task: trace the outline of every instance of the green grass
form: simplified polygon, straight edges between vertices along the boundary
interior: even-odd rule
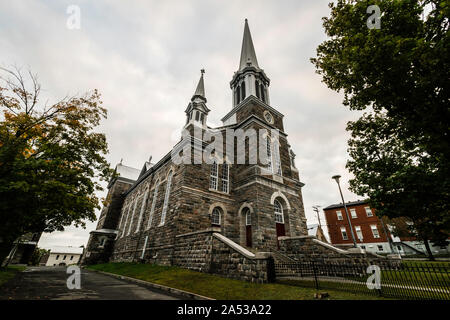
[[[25,267],[20,266],[9,266],[5,268],[0,268],[0,286],[1,286],[8,281],[14,277],[16,273],[21,271],[25,270]]]
[[[236,300],[307,300],[314,299],[315,289],[280,283],[257,284],[194,271],[176,267],[159,266],[148,264],[126,263],[110,263],[88,266],[87,268],[126,276],[159,284],[183,290],[198,294],[216,299],[227,300],[235,299]],[[326,291],[330,295],[330,299],[360,300],[375,299],[379,298],[375,296],[363,295],[337,290],[320,290],[320,292]]]

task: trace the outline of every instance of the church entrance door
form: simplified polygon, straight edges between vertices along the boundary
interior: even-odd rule
[[[251,225],[246,225],[246,246],[248,247],[252,247],[252,232],[251,228],[252,229]]]
[[[283,236],[285,236],[285,227],[284,223],[276,223],[276,227],[277,241],[277,246],[279,250],[279,244],[278,237]]]

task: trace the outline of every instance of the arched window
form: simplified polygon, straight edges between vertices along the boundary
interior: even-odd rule
[[[271,140],[269,136],[267,136],[266,141],[267,158],[268,164],[268,169],[271,173],[273,171],[272,162],[272,151]]]
[[[245,222],[246,226],[250,226],[252,224],[251,221],[251,214],[250,209],[246,207],[246,208],[243,209],[243,213],[245,217]]]
[[[243,81],[241,85],[242,95],[242,100],[244,100],[246,96],[246,91],[245,82]]]
[[[167,211],[171,187],[171,182],[173,174],[172,170],[168,175],[167,180],[166,190],[165,194],[163,207],[161,217],[160,225],[164,225]]]
[[[275,222],[278,223],[284,224],[283,209],[282,205],[281,204],[278,200],[274,200],[274,206]]]
[[[222,191],[228,193],[229,191],[229,167],[227,163],[223,163],[222,168]]]
[[[200,120],[199,119],[199,111],[196,111],[195,120],[196,121]]]
[[[241,87],[239,86],[238,85],[236,89],[237,93],[237,103],[235,104],[239,104],[240,102],[241,97],[240,93],[241,91]]]
[[[122,227],[124,219],[126,215],[126,213],[128,210],[128,206],[124,207],[123,207],[120,221],[119,226],[119,230],[122,230]]]
[[[204,123],[204,114],[202,113],[201,112],[200,121],[203,125]]]
[[[147,226],[147,228],[148,230],[151,226],[155,209],[155,208],[157,197],[159,186],[159,181],[157,181],[156,184],[153,194],[152,204],[151,209]]]
[[[127,236],[130,235],[133,222],[136,210],[138,199],[137,195],[134,202],[134,204],[132,214],[130,219],[129,224],[127,235]]]
[[[282,175],[281,160],[280,158],[279,143],[275,143],[274,145],[274,149],[275,167],[275,173],[279,175]]]
[[[264,103],[265,101],[265,89],[262,83],[260,88],[261,92],[261,98]]]
[[[220,209],[216,208],[214,208],[211,215],[211,224],[216,226],[220,226],[221,224],[221,214]]]
[[[210,178],[210,189],[217,190],[218,186],[218,166],[216,162],[214,161],[215,162],[211,165]]]
[[[136,227],[135,233],[139,232],[144,211],[145,211],[145,208],[148,196],[149,190],[147,189],[144,196],[143,195],[143,200],[141,205],[140,212],[138,220],[137,229]]]
[[[257,80],[255,80],[255,86],[256,94],[257,98],[260,98],[260,95],[259,84]]]

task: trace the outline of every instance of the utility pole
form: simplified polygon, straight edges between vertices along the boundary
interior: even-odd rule
[[[311,207],[314,209],[312,210],[316,212],[318,221],[319,223],[320,228],[322,229],[321,224],[320,216],[319,213],[319,209],[317,208],[321,207],[320,205],[316,205]]]
[[[353,230],[353,229],[348,211],[343,195],[341,189],[340,185],[339,180],[341,176],[340,175],[336,175],[332,177],[336,182],[338,186],[341,197],[346,214],[350,229],[353,242],[355,248],[357,248],[357,246],[355,236]]]

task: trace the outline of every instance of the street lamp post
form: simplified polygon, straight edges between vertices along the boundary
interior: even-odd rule
[[[348,211],[345,202],[341,189],[340,185],[339,180],[341,176],[340,175],[336,175],[332,177],[336,182],[338,186],[346,214],[350,229],[353,242],[355,248],[357,247],[356,240],[354,234],[353,229]]]

